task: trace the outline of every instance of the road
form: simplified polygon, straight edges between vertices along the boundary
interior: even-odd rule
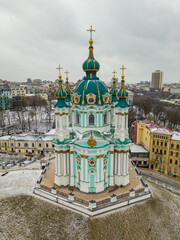
[[[159,173],[152,172],[138,168],[138,171],[139,169],[141,175],[154,182],[160,185],[162,185],[166,188],[170,188],[170,189],[172,188],[176,191],[180,193],[180,181],[176,181],[178,180],[171,179],[167,176],[158,174]]]

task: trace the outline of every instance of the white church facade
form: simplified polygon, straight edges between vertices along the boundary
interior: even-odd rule
[[[57,103],[55,106],[55,120],[56,126],[55,133],[55,137],[53,141],[55,152],[55,167],[54,184],[57,186],[72,186],[77,188],[81,191],[87,193],[98,193],[104,191],[107,187],[114,186],[126,186],[129,182],[128,160],[130,139],[128,133],[128,112],[129,106],[127,102],[128,93],[125,88],[124,73],[124,66],[122,66],[122,74],[121,87],[118,91],[116,87],[115,72],[114,73],[112,89],[109,91],[103,82],[98,78],[97,73],[100,69],[100,65],[94,57],[93,49],[92,28],[90,28],[91,36],[89,43],[89,56],[84,62],[82,67],[86,74],[78,84],[74,92],[71,91],[68,84],[68,76],[66,79],[66,86],[64,89],[62,85],[61,67],[59,65],[59,86],[56,93]]]

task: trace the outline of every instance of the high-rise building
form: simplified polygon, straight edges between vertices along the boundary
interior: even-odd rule
[[[163,83],[163,72],[159,71],[161,70],[155,70],[157,71],[153,72],[152,73],[151,88],[154,89],[162,89]]]

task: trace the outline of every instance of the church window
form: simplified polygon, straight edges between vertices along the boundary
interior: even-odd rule
[[[161,146],[163,146],[163,142],[161,142]]]
[[[154,148],[153,147],[152,152],[154,152]]]
[[[94,116],[95,115],[91,114],[89,116],[89,125],[94,125],[95,119],[94,120]]]
[[[176,152],[176,157],[178,157],[178,152]]]
[[[46,144],[47,149],[48,148],[48,144]]]
[[[92,160],[91,158],[88,162],[90,167],[94,167],[96,164],[96,160],[92,158]]]
[[[104,124],[107,124],[107,111],[104,115]]]
[[[165,146],[166,148],[167,144],[165,141]]]
[[[175,162],[176,166],[178,163],[177,159]]]
[[[34,143],[32,143],[32,147],[34,147]]]
[[[80,185],[80,172],[78,170],[78,182]]]
[[[94,98],[90,97],[92,98],[89,98],[89,103],[94,103]]]
[[[39,147],[41,147],[41,143],[39,143]]]
[[[172,164],[172,159],[170,159],[170,163]]]
[[[166,150],[164,150],[164,154],[166,154]]]
[[[176,173],[177,172],[177,168],[174,168],[174,172]]]
[[[177,144],[177,149],[179,149],[179,144]]]
[[[157,141],[157,145],[159,145],[159,141]]]
[[[76,113],[76,124],[80,124],[80,117],[78,113]]]
[[[171,144],[171,148],[175,147],[174,146],[174,144]]]
[[[104,183],[106,183],[106,170],[104,173]]]

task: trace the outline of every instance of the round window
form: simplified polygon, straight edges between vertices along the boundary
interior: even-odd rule
[[[89,98],[89,103],[94,103],[94,98],[90,97],[92,98]]]
[[[105,102],[106,104],[109,100],[109,98],[107,97],[105,97]]]
[[[78,103],[79,100],[78,97],[75,97],[74,101],[76,102],[74,103]]]
[[[94,161],[90,161],[90,164],[93,165],[96,163]]]

